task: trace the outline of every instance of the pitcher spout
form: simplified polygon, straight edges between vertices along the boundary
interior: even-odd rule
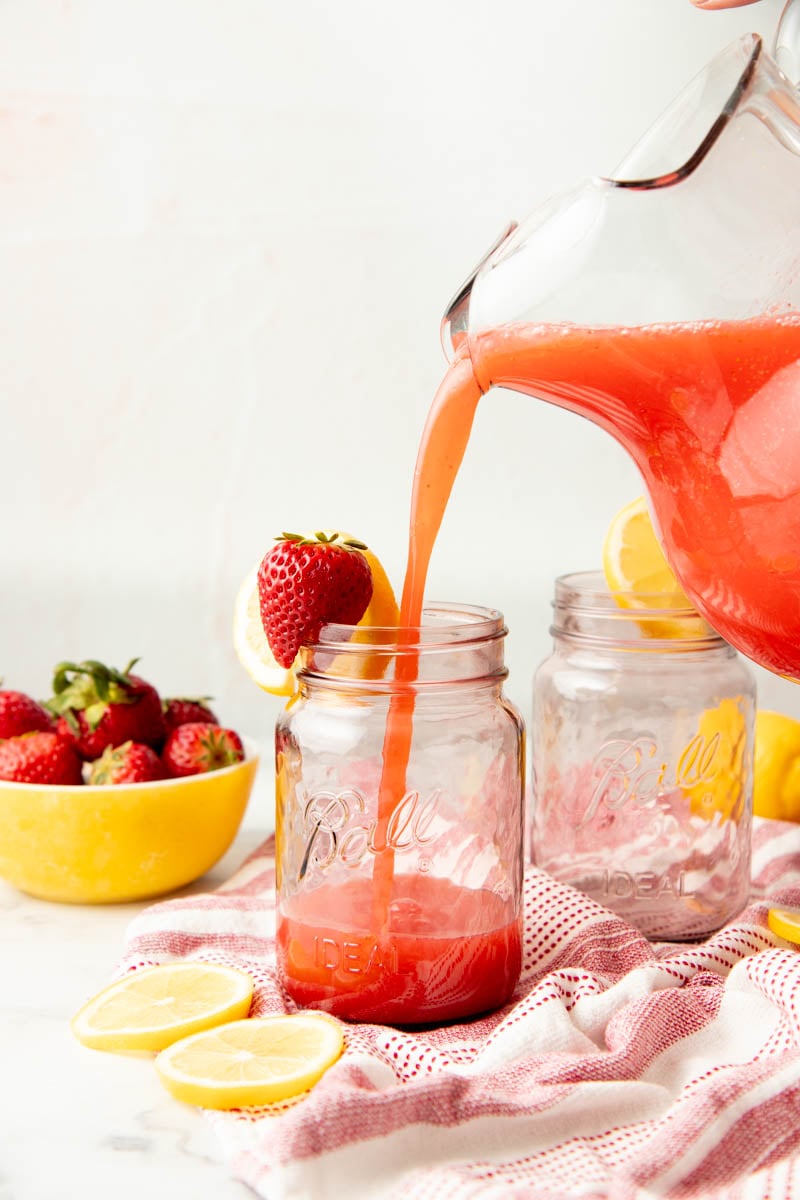
[[[472,286],[479,273],[498,250],[518,227],[517,221],[511,221],[477,263],[453,297],[446,309],[441,323],[440,336],[445,355],[451,360],[459,346],[469,332],[469,305]]]

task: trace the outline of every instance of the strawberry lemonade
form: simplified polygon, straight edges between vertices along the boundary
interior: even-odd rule
[[[509,325],[463,340],[436,397],[423,434],[414,476],[408,558],[400,616],[401,627],[412,628],[419,622],[429,561],[458,469],[464,456],[479,397],[493,386],[504,386],[545,398],[586,415],[615,435],[633,456],[662,512],[667,511],[673,560],[688,595],[727,640],[757,660],[800,676],[800,558],[785,553],[785,521],[793,521],[800,535],[800,317],[791,315],[735,322],[590,329],[573,326]],[[401,793],[412,733],[412,706],[398,697],[387,728],[379,818],[385,827],[393,797]],[[385,913],[389,883],[376,871],[376,918]]]
[[[620,328],[511,324],[463,339],[437,394],[423,433],[414,476],[407,566],[396,635],[368,648],[368,656],[381,670],[355,669],[365,700],[350,672],[347,697],[325,666],[346,656],[345,641],[300,651],[300,695],[279,726],[278,834],[285,845],[307,846],[316,821],[327,821],[325,854],[316,858],[313,888],[303,856],[283,855],[278,945],[287,990],[301,1004],[318,1004],[342,1015],[401,1023],[448,1019],[495,1006],[508,998],[519,970],[519,866],[507,868],[506,878],[454,872],[454,864],[491,844],[520,791],[519,774],[497,781],[516,751],[508,740],[485,760],[470,783],[472,801],[491,815],[487,828],[471,827],[462,784],[444,787],[445,799],[421,837],[395,836],[413,825],[415,804],[427,811],[438,763],[420,785],[417,746],[428,738],[425,687],[424,595],[428,566],[481,395],[494,386],[510,387],[578,411],[611,432],[634,457],[660,513],[671,560],[690,600],[729,642],[774,670],[800,676],[800,558],[788,549],[787,524],[800,537],[800,317],[791,314],[731,322]],[[381,744],[365,751],[358,736],[340,726],[347,703],[373,705],[376,695]],[[460,745],[460,714],[448,712],[449,757],[445,774],[459,771],[482,739]],[[323,766],[311,785],[304,773],[315,756]],[[323,724],[309,721],[310,700],[326,715]],[[503,854],[513,859],[513,837],[504,841]],[[339,853],[342,844],[359,850],[349,859]],[[437,848],[431,855],[425,839],[429,833]],[[498,706],[509,709],[496,688]]]

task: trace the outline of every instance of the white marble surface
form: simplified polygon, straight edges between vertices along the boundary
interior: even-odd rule
[[[52,904],[31,898],[0,882],[0,1058],[3,1085],[0,1089],[0,1200],[52,1200],[66,1196],[90,1200],[139,1200],[143,1195],[174,1200],[244,1200],[255,1193],[229,1175],[214,1133],[200,1111],[175,1101],[160,1085],[149,1057],[113,1055],[84,1049],[71,1035],[68,1021],[81,1004],[108,981],[123,950],[126,926],[147,903],[97,907]],[[215,868],[189,890],[211,890],[227,879],[274,826],[262,767],[245,817],[234,844]]]

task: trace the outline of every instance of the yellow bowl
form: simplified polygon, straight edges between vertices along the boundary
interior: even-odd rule
[[[73,903],[104,903],[132,901],[157,896],[184,886],[208,871],[229,848],[244,816],[258,766],[258,757],[251,743],[245,744],[247,758],[239,764],[201,775],[137,784],[98,786],[46,786],[0,781],[0,876],[24,892],[46,900]]]

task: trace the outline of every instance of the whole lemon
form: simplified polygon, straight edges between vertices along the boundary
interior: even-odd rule
[[[781,713],[760,709],[756,714],[755,739],[753,810],[756,815],[776,819],[800,822],[800,721]]]

